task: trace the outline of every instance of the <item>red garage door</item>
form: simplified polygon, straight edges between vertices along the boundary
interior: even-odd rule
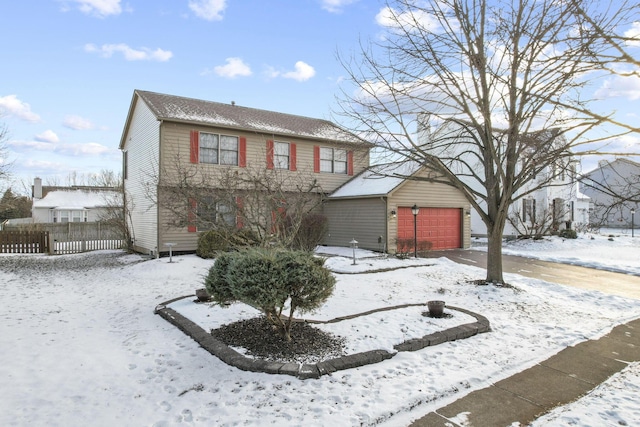
[[[460,248],[462,245],[461,234],[461,209],[455,208],[427,208],[421,207],[416,219],[417,237],[417,242],[428,241],[432,243],[431,249],[445,249]],[[414,240],[414,217],[410,207],[399,207],[397,216],[398,222],[398,240]]]

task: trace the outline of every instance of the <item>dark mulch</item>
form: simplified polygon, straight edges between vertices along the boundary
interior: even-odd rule
[[[323,331],[306,323],[297,322],[292,325],[291,335],[292,341],[287,341],[275,330],[270,322],[264,317],[258,317],[250,319],[239,321],[225,325],[211,331],[212,336],[231,347],[240,347],[246,349],[248,355],[265,360],[274,361],[302,363],[314,363],[344,355],[344,345],[345,339]]]

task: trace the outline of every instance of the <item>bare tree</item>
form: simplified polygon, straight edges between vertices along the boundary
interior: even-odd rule
[[[206,169],[182,162],[178,154],[171,164],[171,169],[154,175],[147,184],[147,196],[158,206],[167,212],[166,218],[167,226],[176,227],[195,227],[199,230],[217,230],[230,236],[240,229],[250,230],[257,241],[263,245],[278,244],[287,247],[292,246],[296,240],[307,216],[318,208],[322,201],[322,190],[312,173],[301,171],[294,173],[280,169],[269,169],[250,167],[239,169],[232,168]]]
[[[9,160],[8,156],[7,141],[9,137],[8,129],[5,124],[0,124],[0,181],[7,180],[10,175],[10,169],[13,163]]]
[[[591,110],[589,100],[582,95],[596,77],[608,72],[602,67],[613,47],[601,34],[613,34],[636,18],[637,9],[624,2],[605,10],[597,1],[561,2],[550,0],[487,1],[483,0],[396,0],[378,16],[390,28],[383,41],[362,46],[360,54],[350,59],[341,57],[342,63],[357,91],[342,93],[339,113],[352,131],[374,142],[392,157],[415,160],[438,172],[431,180],[450,185],[463,192],[486,226],[489,242],[486,281],[503,283],[502,238],[510,204],[546,185],[565,171],[573,156],[608,153],[607,145],[611,139],[638,130],[631,126],[618,123],[612,114],[599,114]],[[619,126],[618,131],[605,137],[595,135],[595,131],[603,122]],[[547,180],[532,180],[544,172]],[[586,31],[590,27],[597,27],[600,31]]]

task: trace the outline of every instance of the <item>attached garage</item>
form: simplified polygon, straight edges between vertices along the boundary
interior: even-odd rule
[[[462,247],[462,230],[463,226],[461,209],[457,208],[440,208],[420,207],[414,223],[414,217],[411,207],[399,207],[397,211],[397,240],[413,240],[415,231],[419,247],[421,242],[430,242],[429,249],[436,250],[459,248]]]
[[[412,252],[414,247],[414,217],[411,208],[414,204],[420,208],[415,224],[419,249],[425,247],[434,250],[470,247],[469,203],[460,191],[449,185],[425,181],[432,172],[414,162],[405,162],[373,166],[342,186],[327,198],[322,211],[328,217],[329,231],[323,244],[335,246],[347,246],[352,239],[358,240],[360,248],[375,250],[385,250],[392,253],[399,252]]]

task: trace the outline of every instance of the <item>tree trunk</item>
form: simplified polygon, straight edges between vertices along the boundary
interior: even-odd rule
[[[491,230],[488,230],[488,243],[487,264],[486,268],[487,272],[486,277],[486,281],[488,282],[504,284],[503,276],[502,255],[502,241],[503,233],[502,228],[496,227]]]

